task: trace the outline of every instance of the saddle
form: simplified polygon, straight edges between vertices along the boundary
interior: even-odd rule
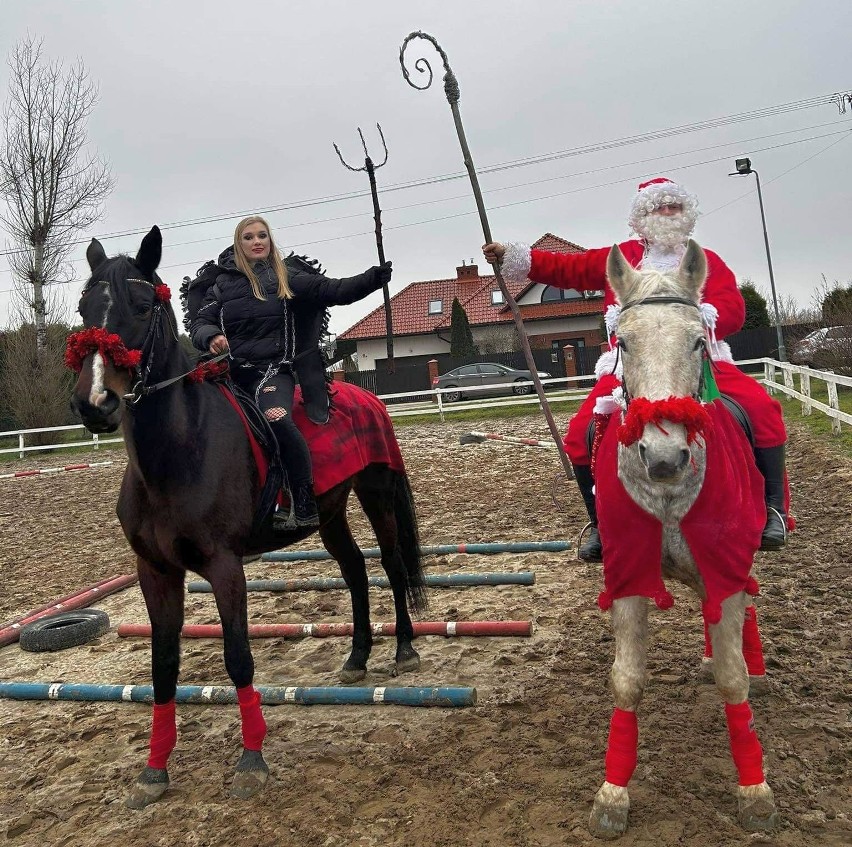
[[[216,383],[240,416],[246,431],[261,481],[261,491],[253,521],[252,534],[256,533],[272,513],[276,504],[281,502],[284,479],[284,470],[281,462],[278,442],[266,417],[255,403],[252,397],[229,379],[224,379]]]

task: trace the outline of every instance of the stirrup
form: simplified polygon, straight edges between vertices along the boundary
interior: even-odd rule
[[[576,547],[576,560],[588,563],[598,563],[603,561],[602,546],[599,558],[593,559],[592,560],[584,559],[580,556],[581,543],[584,535],[590,528],[598,531],[598,536],[600,540],[599,528],[591,521],[588,521],[581,530],[577,538]]]

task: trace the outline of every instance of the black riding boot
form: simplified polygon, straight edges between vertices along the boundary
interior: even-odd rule
[[[585,543],[581,545],[578,551],[578,557],[582,560],[588,562],[603,562],[602,546],[598,526],[594,492],[593,493],[594,480],[589,465],[572,465],[576,479],[590,519],[591,527],[588,538]]]
[[[319,525],[319,519],[316,501],[314,497],[310,454],[303,436],[288,415],[280,420],[269,422],[279,442],[281,458],[290,490],[293,508],[292,518],[280,510],[276,512],[273,519],[275,524],[284,529],[292,529],[296,527],[315,527]]]
[[[760,550],[777,550],[785,545],[787,537],[784,482],[785,476],[785,445],[775,447],[754,449],[756,464],[764,478],[765,486],[765,500],[767,508],[767,521],[762,536]]]

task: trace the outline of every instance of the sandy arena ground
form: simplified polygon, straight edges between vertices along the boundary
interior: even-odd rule
[[[265,755],[272,772],[265,792],[247,802],[232,800],[227,792],[241,746],[237,707],[179,706],[179,741],[170,763],[171,788],[159,802],[139,813],[125,809],[123,799],[146,759],[150,711],[146,705],[0,701],[0,835],[11,845],[68,846],[123,845],[359,847],[400,845],[533,847],[597,844],[586,829],[592,798],[603,777],[603,757],[612,705],[606,684],[613,651],[608,618],[596,608],[601,569],[580,563],[570,553],[484,556],[455,555],[426,559],[428,572],[533,570],[536,585],[432,590],[426,619],[526,619],[535,624],[532,638],[420,638],[422,670],[399,679],[390,678],[394,641],[377,639],[366,685],[472,685],[478,689],[478,706],[457,710],[395,707],[268,707]],[[852,844],[850,688],[852,605],[850,493],[852,464],[794,423],[791,427],[789,465],[799,530],[782,553],[759,554],[754,571],[763,588],[758,607],[771,691],[751,701],[782,823],[774,834],[747,835],[736,825],[735,772],[729,755],[723,708],[714,688],[696,679],[703,643],[698,601],[676,586],[674,609],[652,612],[650,679],[640,713],[639,764],[631,784],[631,827],[621,845],[769,845],[837,847]],[[460,433],[495,427],[505,434],[547,437],[541,417],[510,421],[401,427],[398,433],[414,488],[424,544],[574,538],[585,518],[575,486],[564,481],[555,452],[493,443],[460,447]],[[0,481],[0,620],[9,621],[52,599],[112,575],[133,572],[133,560],[114,513],[124,454],[99,452],[87,460],[115,459],[111,467]],[[97,604],[112,618],[110,633],[83,647],[52,653],[26,653],[15,644],[0,649],[0,680],[149,683],[148,642],[116,637],[119,622],[148,622],[136,585]],[[348,646],[344,639],[264,640],[253,642],[257,684],[334,685]],[[250,594],[250,622],[349,621],[347,592]],[[218,640],[184,641],[182,683],[228,684]],[[332,562],[248,565],[250,578],[338,574]],[[187,595],[187,622],[217,622],[212,595]],[[371,589],[373,621],[393,620],[389,591]],[[375,543],[353,497],[352,521],[363,547]],[[19,462],[19,467],[54,467],[65,462],[52,456]]]

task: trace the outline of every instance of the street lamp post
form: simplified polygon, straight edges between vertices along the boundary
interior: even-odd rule
[[[758,172],[751,167],[751,162],[749,157],[735,160],[736,173],[728,175],[735,176],[754,174],[756,178],[758,195],[769,274],[775,319],[778,347],[779,361],[787,361],[786,351],[783,339],[775,285],[763,203],[759,176]]]

